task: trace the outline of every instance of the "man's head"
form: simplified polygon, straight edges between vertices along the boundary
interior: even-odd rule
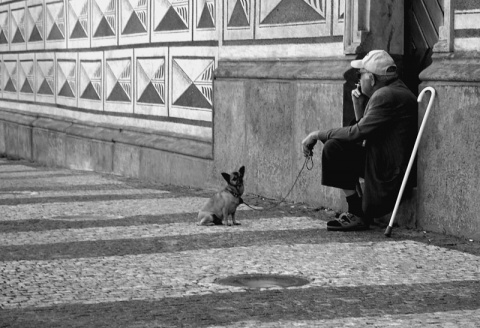
[[[397,72],[397,68],[394,61],[390,55],[383,50],[371,50],[362,60],[355,60],[350,63],[353,68],[359,69],[359,81],[363,93],[370,97],[378,88],[384,85],[389,81],[398,77]]]

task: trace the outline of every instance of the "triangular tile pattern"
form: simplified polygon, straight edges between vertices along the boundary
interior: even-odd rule
[[[146,0],[137,1],[139,0],[133,0],[135,5],[132,5],[132,1],[126,0],[122,0],[122,6],[124,14],[122,15],[130,15],[128,21],[127,19],[126,24],[122,24],[123,27],[122,32],[123,35],[139,34],[146,33],[147,31],[148,8]]]
[[[104,16],[102,16],[101,20],[94,34],[94,37],[105,37],[114,36],[115,34],[114,30],[112,28],[108,22],[106,17]]]
[[[202,12],[201,16],[198,23],[197,28],[213,28],[215,27],[214,18],[214,13],[215,7],[214,9],[214,4],[212,3],[205,2]]]
[[[131,61],[127,59],[112,59],[107,61],[107,92],[108,94],[107,101],[127,102],[131,102],[132,87],[131,78]],[[111,84],[113,84],[113,88],[109,89]]]
[[[93,61],[80,61],[80,80],[79,82],[81,90],[80,89],[81,94],[80,98],[92,100],[101,100],[102,84],[102,60],[95,60]]]
[[[248,2],[240,0],[237,0],[233,11],[228,22],[227,26],[230,27],[248,27],[250,23],[249,22],[249,15],[248,8],[247,6]]]
[[[69,97],[70,98],[74,98],[75,96],[72,87],[69,82],[70,81],[65,81],[65,82],[58,93],[59,96]]]
[[[123,35],[135,34],[144,33],[146,32],[146,29],[136,12],[133,12],[130,17],[123,31],[122,32]]]
[[[48,79],[44,79],[40,85],[39,89],[37,91],[38,94],[48,95],[52,95],[54,94],[52,89],[50,85],[47,80]]]
[[[20,92],[24,93],[33,94],[33,89],[32,87],[34,82],[33,81],[34,74],[33,69],[34,65],[33,64],[33,60],[23,60],[25,61],[20,61],[19,80],[19,84],[21,84]]]
[[[85,99],[96,100],[100,100],[100,96],[98,95],[97,91],[94,87],[91,81],[87,84],[87,86],[81,96],[81,98]]]
[[[58,60],[57,63],[57,85],[60,89],[57,94],[59,96],[67,97],[71,98],[75,98],[76,94],[76,89],[75,85],[76,77],[76,60]]]
[[[88,1],[86,0],[82,3],[77,1],[68,1],[69,11],[69,27],[71,28],[69,31],[70,35],[70,39],[82,39],[88,37],[88,18],[89,14],[88,11]]]
[[[211,104],[206,100],[204,96],[196,86],[192,83],[186,91],[175,101],[174,105],[179,106],[187,107],[202,108],[211,108]]]
[[[261,23],[263,25],[278,25],[294,23],[310,22],[321,21],[325,19],[323,16],[303,0],[282,0],[265,18]]]
[[[12,79],[10,77],[7,81],[6,85],[4,89],[4,91],[13,92],[17,92],[16,86],[15,85]]]
[[[108,98],[107,99],[108,101],[125,102],[130,102],[130,98],[127,94],[125,90],[119,82],[117,81]]]
[[[28,38],[28,42],[36,42],[43,41],[43,36],[44,32],[43,29],[44,25],[44,21],[43,14],[44,14],[43,5],[36,5],[34,6],[28,7],[29,18],[28,22],[30,27]]]
[[[4,73],[4,77],[2,82],[6,82],[5,83],[4,91],[17,93],[18,89],[18,82],[19,84],[18,77],[18,62],[15,60],[5,60],[3,63]]]
[[[165,102],[164,98],[165,94],[165,62],[164,58],[150,58],[146,59],[137,59],[137,90],[140,95],[137,100],[138,103],[153,104],[164,104]]]
[[[37,90],[37,94],[41,95],[50,96],[54,96],[54,79],[53,75],[54,73],[54,69],[53,60],[48,60],[44,61],[37,61],[37,85],[39,85]]]
[[[9,23],[9,15],[8,11],[5,11],[0,13],[0,45],[7,44],[9,43],[8,39]]]
[[[37,26],[34,26],[31,33],[28,41],[31,42],[43,41],[43,38],[40,32],[39,31]]]
[[[155,31],[159,32],[160,31],[169,31],[188,30],[188,27],[178,13],[173,7],[170,7],[165,15],[155,29]]]
[[[0,44],[8,44],[8,40],[7,39],[4,31],[2,29],[0,32]]]
[[[137,102],[139,103],[158,104],[164,104],[164,101],[159,94],[158,90],[155,87],[152,82],[149,82],[147,86],[140,97]]]
[[[58,2],[47,4],[47,25],[50,29],[47,34],[48,34],[47,39],[49,41],[59,41],[65,39],[65,19],[64,6],[63,2]],[[49,21],[51,25],[48,24]]]
[[[93,25],[92,30],[94,38],[102,38],[115,36],[116,34],[117,14],[116,16],[117,0],[91,0],[92,6],[92,15]]]
[[[70,39],[79,39],[86,38],[87,36],[87,34],[85,30],[80,21],[81,20],[77,20],[74,27],[72,32],[70,36]]]
[[[211,60],[202,60],[203,69],[200,71],[196,70],[190,70],[182,68],[181,65],[196,65],[196,61],[200,65],[200,61],[191,60],[175,61],[174,59],[174,70],[178,76],[177,78],[182,79],[185,89],[177,98],[173,100],[173,105],[178,106],[197,108],[212,109],[212,105],[209,99],[211,93],[213,77],[213,59]],[[197,72],[189,74],[186,71]],[[189,76],[194,74],[196,75],[199,73],[201,74],[197,76]]]
[[[64,37],[57,23],[54,23],[47,38],[47,40],[53,41],[56,40],[63,40],[64,38]]]
[[[13,26],[12,27],[12,35],[11,43],[14,44],[25,43],[25,36],[24,38],[25,30],[25,10],[23,9],[15,9],[17,10],[12,10],[11,18]]]
[[[13,44],[20,43],[24,43],[25,41],[25,40],[21,31],[19,28],[17,28],[12,39],[11,43]]]
[[[28,79],[25,79],[25,81],[21,89],[20,88],[20,92],[24,93],[28,93],[33,94],[33,90],[30,83]]]

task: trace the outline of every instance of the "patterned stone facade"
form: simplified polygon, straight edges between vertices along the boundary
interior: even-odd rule
[[[23,0],[0,3],[0,102],[3,106],[18,109],[27,108],[31,111],[112,123],[123,121],[135,125],[139,121],[162,121],[162,129],[182,133],[191,126],[200,127],[200,136],[207,137],[211,135],[213,101],[213,73],[220,55],[227,57],[241,47],[240,53],[271,41],[267,53],[277,49],[285,55],[284,48],[295,48],[299,43],[307,46],[303,52],[297,52],[292,56],[305,57],[313,45],[321,53],[318,43],[342,42],[345,0],[272,0],[266,1],[240,0]],[[249,54],[255,57],[260,51],[255,50]],[[177,129],[178,122],[187,128]]]

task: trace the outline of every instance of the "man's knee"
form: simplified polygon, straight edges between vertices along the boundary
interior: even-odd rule
[[[323,150],[323,155],[327,157],[328,158],[332,157],[336,157],[340,154],[343,154],[345,151],[344,142],[334,139],[329,139],[324,143]]]

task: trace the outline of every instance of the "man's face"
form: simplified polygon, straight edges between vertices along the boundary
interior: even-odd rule
[[[358,74],[359,82],[361,89],[362,93],[370,98],[373,94],[374,78],[373,74],[366,70],[362,69],[360,69],[357,74]]]

